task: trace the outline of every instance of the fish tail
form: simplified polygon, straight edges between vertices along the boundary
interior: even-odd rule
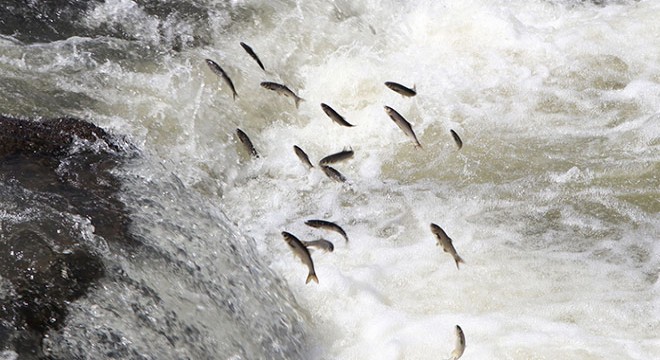
[[[306,280],[306,284],[312,281],[316,282],[318,284],[319,282],[317,277],[315,273],[309,273],[309,274]]]
[[[460,269],[459,264],[460,263],[465,263],[463,259],[459,256],[457,255],[454,257],[457,268],[458,269]]]

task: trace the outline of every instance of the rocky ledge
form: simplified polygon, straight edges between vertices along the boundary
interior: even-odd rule
[[[21,359],[46,359],[41,349],[42,339],[49,330],[61,328],[67,319],[67,304],[85,295],[105,273],[102,259],[90,243],[90,238],[101,237],[108,246],[128,251],[136,245],[128,231],[129,219],[124,206],[118,199],[119,182],[111,172],[122,161],[122,152],[113,138],[104,130],[86,121],[70,118],[31,120],[0,116],[0,350],[9,349],[18,353]],[[80,222],[91,224],[91,233],[80,230]]]

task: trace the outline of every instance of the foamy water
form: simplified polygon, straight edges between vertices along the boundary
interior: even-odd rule
[[[169,17],[161,31],[155,18],[135,9],[131,1],[108,1],[94,10],[88,25],[124,23],[139,45],[124,40],[72,38],[56,43],[19,48],[7,42],[1,63],[16,73],[23,69],[46,86],[88,95],[66,108],[40,103],[30,111],[72,113],[128,136],[154,165],[128,171],[127,177],[141,176],[158,183],[162,171],[173,174],[193,193],[189,206],[202,207],[199,197],[219,208],[233,225],[229,225],[276,275],[283,277],[304,316],[310,359],[448,359],[454,347],[454,325],[461,325],[468,343],[463,359],[660,359],[660,104],[660,1],[614,1],[599,5],[574,1],[364,1],[239,1],[209,4],[208,43],[168,53],[158,47],[183,42],[195,36],[194,26]],[[305,284],[307,271],[281,238],[285,230],[305,240],[325,238],[334,242],[334,253],[311,252],[320,284]],[[328,179],[317,166],[308,171],[294,154],[293,144],[305,150],[315,164],[324,156],[351,147],[355,158],[333,166],[349,179],[344,185]],[[464,261],[459,271],[450,255],[442,252],[428,226],[436,223],[447,232]],[[383,111],[385,104],[394,108],[410,121],[424,149],[418,149]],[[281,82],[305,99],[297,110],[292,100],[258,86],[261,81]],[[348,232],[348,244],[338,234],[305,226],[305,219],[334,220]],[[204,64],[207,57],[219,63],[233,80],[238,97]],[[261,157],[252,160],[234,135],[237,127],[248,133]],[[356,127],[340,127],[324,115],[319,103],[328,103]],[[417,97],[405,98],[383,86],[386,80],[417,87]],[[264,73],[238,43],[249,43],[268,70]],[[164,247],[192,247],[186,240],[162,239]],[[453,128],[465,144],[459,151],[450,134]],[[129,183],[127,193],[148,191]],[[99,55],[98,42],[109,55]],[[25,110],[13,104],[8,111]],[[44,52],[60,54],[55,60]]]

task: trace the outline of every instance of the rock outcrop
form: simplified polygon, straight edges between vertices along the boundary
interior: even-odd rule
[[[41,340],[48,330],[60,328],[66,320],[67,304],[81,297],[103,277],[105,272],[102,259],[90,245],[90,237],[101,237],[109,247],[118,247],[129,251],[135,244],[128,231],[129,220],[124,206],[118,198],[119,182],[110,172],[121,162],[121,152],[110,135],[102,129],[86,121],[69,118],[35,121],[0,116],[0,204],[6,209],[0,209],[0,297],[0,349],[14,349],[22,359],[42,359]],[[88,235],[78,227],[81,222],[91,224],[93,231]]]

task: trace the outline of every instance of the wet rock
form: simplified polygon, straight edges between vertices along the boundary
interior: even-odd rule
[[[81,33],[80,25],[77,25],[81,17],[91,4],[99,3],[100,1],[84,0],[44,1],[5,0],[2,5],[3,10],[0,16],[0,34],[11,36],[21,41],[30,43],[35,42],[47,42],[65,39]]]
[[[108,246],[129,251],[136,243],[128,233],[129,220],[124,206],[118,199],[119,182],[110,171],[121,162],[121,152],[111,136],[101,128],[85,121],[69,118],[34,121],[0,116],[0,184],[5,217],[0,217],[0,277],[3,281],[0,303],[0,349],[11,349],[19,354],[21,359],[40,359],[45,357],[41,350],[41,341],[48,330],[60,328],[66,322],[67,304],[83,296],[105,273],[102,259],[90,245],[94,237],[100,237]],[[80,229],[80,222],[87,222],[94,227],[90,235]]]

